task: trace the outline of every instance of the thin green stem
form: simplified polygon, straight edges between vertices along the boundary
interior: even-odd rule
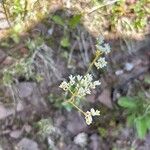
[[[86,113],[82,110],[76,105],[72,102],[70,101],[69,103],[73,105],[76,109],[84,115],[86,116]]]
[[[86,113],[79,108],[74,102],[76,95],[77,97],[77,92],[79,91],[77,91],[73,93],[70,89],[69,92],[73,95],[69,98],[70,99],[66,101],[66,103],[70,103],[71,104],[80,112],[84,115],[86,115]],[[86,73],[84,74],[86,75],[90,72],[94,64],[100,56],[102,53],[99,51],[97,51],[95,57],[91,63],[90,64],[88,68]]]
[[[93,60],[90,64],[85,74],[86,75],[90,72],[94,64],[100,56],[102,54],[100,52],[96,52],[95,58]]]

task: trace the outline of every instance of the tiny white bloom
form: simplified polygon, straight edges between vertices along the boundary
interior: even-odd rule
[[[97,85],[101,85],[101,83],[98,79],[97,81],[95,81],[91,84],[91,88],[94,89],[95,89]]]
[[[70,81],[69,83],[70,85],[74,85],[75,83],[75,76],[70,75],[69,77]]]
[[[91,113],[88,111],[87,110],[85,117],[85,118],[87,125],[90,125],[91,124],[93,119],[92,118]]]
[[[82,87],[81,86],[78,90],[77,96],[78,95],[80,97],[82,97],[86,95],[85,89]]]
[[[97,42],[99,45],[104,43],[104,37],[103,36],[100,36],[97,38]]]
[[[92,116],[99,116],[100,115],[100,111],[98,110],[95,111],[92,107],[90,111]]]
[[[79,82],[82,78],[82,76],[78,75],[77,74],[77,79]]]
[[[107,54],[111,52],[111,49],[109,44],[107,43],[105,43],[104,46],[105,50],[105,54]]]
[[[67,91],[69,87],[68,83],[65,81],[63,81],[60,85],[59,87],[63,89],[65,91]]]
[[[105,38],[101,36],[97,39],[97,43],[96,48],[101,52],[105,54],[107,54],[111,52],[111,49],[109,44],[107,43],[105,43],[104,39]]]
[[[95,68],[99,69],[105,67],[107,64],[107,62],[106,62],[104,57],[100,58],[93,64],[97,67]]]

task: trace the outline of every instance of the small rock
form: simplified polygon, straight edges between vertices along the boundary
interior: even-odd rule
[[[17,144],[17,148],[20,150],[39,150],[38,145],[35,141],[32,140],[27,138],[24,138]]]
[[[125,70],[127,71],[131,71],[134,67],[135,66],[131,63],[126,63],[125,66]]]
[[[2,146],[0,144],[0,150],[3,150]]]
[[[69,144],[65,150],[84,150],[82,148],[74,144]]]
[[[74,143],[82,147],[84,147],[88,144],[87,143],[88,138],[87,140],[88,135],[86,133],[82,132],[83,133],[79,133],[76,137],[75,135],[74,142]]]
[[[115,73],[117,76],[122,75],[124,73],[123,70],[117,70]]]
[[[7,108],[2,105],[0,105],[0,120],[3,119],[4,119],[9,116],[13,114],[15,111],[13,108]]]
[[[51,28],[49,29],[48,30],[48,36],[51,36],[53,34],[53,30],[55,29]]]
[[[102,93],[99,95],[98,100],[100,102],[109,108],[113,109],[111,108],[113,108],[111,98],[111,93],[109,89],[104,89]]]
[[[0,29],[6,29],[10,27],[7,20],[5,19],[4,19],[0,21]]]
[[[95,103],[95,95],[93,93],[92,95],[88,95],[86,98],[87,101],[91,103]]]
[[[6,55],[1,49],[0,52],[0,63],[3,62],[3,61],[6,57]]]
[[[35,84],[30,82],[21,82],[20,84],[19,82],[18,89],[19,97],[21,98],[25,98],[30,96],[33,92],[33,90],[35,86]]]
[[[91,141],[90,144],[90,148],[93,150],[100,150],[101,149],[100,146],[101,148],[100,142],[100,138],[97,134],[93,134],[92,136],[91,134],[90,141]]]
[[[23,102],[21,101],[19,101],[16,108],[17,112],[22,111],[24,108]]]
[[[32,128],[30,125],[26,124],[25,123],[24,127],[23,127],[26,132],[29,133],[31,132]]]
[[[3,19],[6,17],[4,13],[0,11],[0,18]],[[1,3],[1,0],[0,1]]]
[[[22,134],[22,130],[15,130],[10,133],[10,137],[15,138],[13,139],[18,139]]]
[[[68,118],[67,129],[74,135],[76,135],[83,131],[87,129],[87,126],[83,117],[78,114],[80,113],[76,112],[72,112],[74,113],[69,113]]]
[[[8,56],[8,58],[7,56],[3,62],[3,65],[11,65],[14,61],[12,57]]]

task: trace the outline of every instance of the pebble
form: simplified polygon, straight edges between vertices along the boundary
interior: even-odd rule
[[[0,63],[3,62],[3,61],[6,57],[6,55],[1,49],[0,52]]]
[[[126,63],[125,66],[124,70],[125,69],[127,71],[131,71],[134,67],[135,66],[131,63]]]
[[[15,130],[10,133],[10,137],[15,138],[13,139],[18,139],[22,134],[22,130]]]
[[[24,138],[17,144],[17,148],[20,150],[39,150],[38,145],[35,141],[32,140],[27,138]]]
[[[117,70],[115,73],[117,76],[122,75],[124,73],[123,70]]]
[[[79,133],[76,137],[75,135],[74,142],[74,143],[82,147],[84,147],[88,144],[87,143],[88,138],[87,140],[88,136],[86,133],[82,132],[83,133]]]

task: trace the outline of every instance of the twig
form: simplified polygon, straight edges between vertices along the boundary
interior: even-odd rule
[[[84,52],[85,56],[85,60],[88,65],[89,61],[89,57],[86,44],[85,42],[84,31],[83,33],[82,31],[81,36],[82,43],[84,50],[85,54]]]
[[[71,51],[69,55],[67,67],[68,65],[68,68],[71,62],[73,52],[77,44],[77,42],[76,40],[71,48]]]
[[[91,36],[89,36],[90,46],[91,44],[92,53],[95,54],[95,48],[93,43],[94,43]]]
[[[80,53],[81,51],[81,56],[83,60],[84,65],[86,66],[86,61],[84,55],[82,44],[80,40],[81,40],[80,37],[76,36],[78,37],[76,37],[78,42]],[[80,30],[78,28],[78,32],[80,35]]]
[[[87,15],[92,13],[103,7],[108,6],[106,5],[110,5],[120,0],[111,0],[113,1],[109,1],[102,5],[94,7],[94,8],[87,13]]]
[[[9,19],[5,5],[5,4],[4,0],[2,0],[2,7],[3,7],[6,18],[6,19],[8,23],[9,27],[11,27],[11,23],[10,23]]]

